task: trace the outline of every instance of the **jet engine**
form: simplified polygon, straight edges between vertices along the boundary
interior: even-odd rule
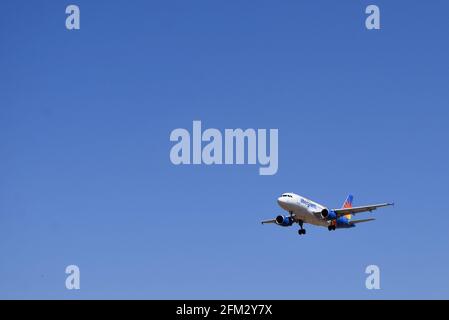
[[[294,221],[291,217],[287,217],[280,215],[276,217],[276,224],[280,226],[287,227],[293,225]]]
[[[321,217],[325,220],[334,220],[338,217],[337,216],[334,211],[330,211],[326,208],[321,211]]]

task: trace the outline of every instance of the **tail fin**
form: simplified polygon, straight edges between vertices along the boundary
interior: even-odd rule
[[[352,208],[353,199],[353,195],[349,194],[342,206],[342,208]]]
[[[348,195],[345,201],[342,206],[342,208],[352,208],[353,199],[353,195],[349,194],[351,195]],[[349,220],[353,219],[352,218],[352,215],[350,214],[344,216]]]

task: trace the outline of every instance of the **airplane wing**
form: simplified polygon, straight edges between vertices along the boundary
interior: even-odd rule
[[[377,204],[373,205],[363,206],[348,208],[334,209],[333,211],[336,213],[337,217],[338,217],[350,214],[355,214],[368,211],[371,212],[379,208],[394,205],[394,203],[384,203],[382,204]]]
[[[276,223],[276,219],[272,219],[270,220],[265,220],[260,223],[265,224]]]
[[[367,222],[377,220],[373,218],[371,218],[369,219],[353,220],[352,220],[348,223],[352,224],[355,224]]]

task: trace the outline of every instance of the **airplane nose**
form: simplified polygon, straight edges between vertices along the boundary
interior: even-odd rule
[[[291,200],[287,197],[279,197],[277,200],[278,204],[282,209],[286,210],[290,210],[291,208]]]
[[[281,197],[280,196],[277,200],[279,206],[281,206],[281,207],[286,204],[286,202],[285,198]]]

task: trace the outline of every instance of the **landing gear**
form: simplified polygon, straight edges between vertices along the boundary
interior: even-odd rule
[[[304,222],[300,220],[301,221],[298,221],[299,226],[300,224],[300,229],[298,230],[298,234],[300,235],[304,235],[306,234],[306,230],[303,228],[303,224]]]
[[[330,225],[329,227],[328,225],[328,230],[331,231],[335,231],[336,230],[336,226],[334,225]]]

